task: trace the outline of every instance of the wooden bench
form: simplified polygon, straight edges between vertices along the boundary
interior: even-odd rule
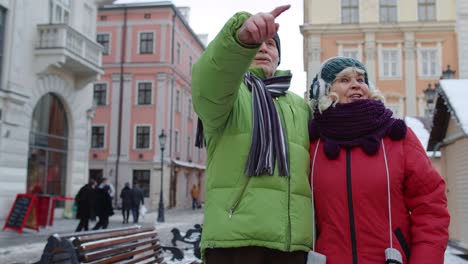
[[[65,234],[55,234],[50,236],[43,252],[41,259],[38,263],[70,264],[87,263],[97,263],[101,264],[114,263],[165,263],[162,254],[162,250],[155,227],[147,227],[134,226],[130,227],[102,230]]]

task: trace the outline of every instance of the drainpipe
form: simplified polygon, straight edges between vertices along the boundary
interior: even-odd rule
[[[117,206],[118,198],[118,194],[117,196],[118,191],[119,167],[121,151],[122,123],[122,117],[124,85],[124,65],[126,46],[127,21],[127,8],[128,7],[124,6],[124,22],[122,28],[121,50],[120,67],[120,93],[119,100],[118,129],[117,134],[118,132],[117,139],[117,154],[115,166],[115,185],[114,202]]]
[[[174,84],[175,80],[174,69],[174,52],[175,30],[176,6],[173,6],[174,12],[172,18],[172,22],[171,45],[171,76],[170,99],[171,97],[170,104],[170,112],[169,143],[169,153],[168,157],[170,158],[170,178],[175,177],[174,173],[174,167],[172,163],[173,151],[172,152],[173,132],[173,104]],[[173,199],[174,201],[169,200],[169,207],[175,207],[175,190],[171,189],[176,187],[170,185],[170,193],[169,197],[174,196]],[[171,183],[174,181],[170,180],[169,182]],[[163,164],[160,165],[163,166]]]

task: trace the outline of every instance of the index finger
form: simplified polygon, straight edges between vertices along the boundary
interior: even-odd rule
[[[270,14],[272,14],[275,18],[277,17],[285,11],[289,9],[292,6],[288,4],[289,5],[285,5],[277,7],[270,12]]]

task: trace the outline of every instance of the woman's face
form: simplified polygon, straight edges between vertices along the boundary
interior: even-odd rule
[[[339,73],[333,83],[331,87],[331,91],[337,93],[339,97],[338,103],[350,103],[355,101],[369,98],[369,88],[365,81],[364,73],[358,69],[348,68]]]

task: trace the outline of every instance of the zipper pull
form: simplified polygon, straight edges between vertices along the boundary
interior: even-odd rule
[[[234,210],[234,208],[231,208],[229,213],[229,217],[231,220]]]

